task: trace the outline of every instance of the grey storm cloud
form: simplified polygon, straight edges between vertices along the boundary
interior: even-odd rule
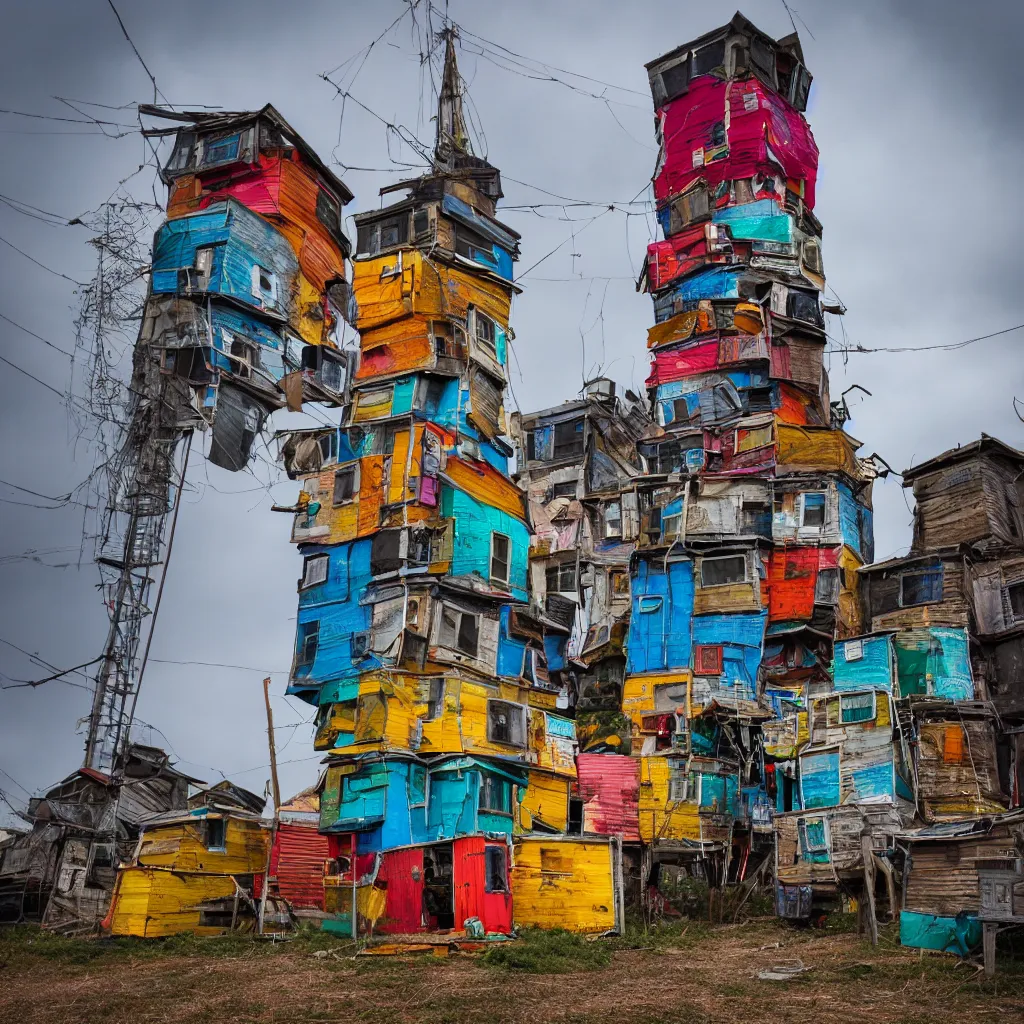
[[[872,393],[851,392],[851,433],[898,470],[985,431],[1021,445],[1013,398],[1024,397],[1020,332],[951,351],[841,354],[840,347],[910,348],[955,342],[1022,323],[1020,227],[1024,205],[1015,177],[1024,160],[1020,121],[1024,5],[1014,2],[801,0],[795,15],[815,81],[808,116],[821,151],[818,203],[828,281],[849,312],[831,320],[830,371],[833,397],[856,383]],[[152,85],[103,0],[45,0],[5,6],[5,59],[0,66],[0,241],[4,270],[0,292],[1,355],[38,379],[0,363],[0,683],[0,791],[16,805],[80,764],[90,679],[80,674],[35,688],[17,685],[96,657],[107,625],[92,558],[95,511],[60,499],[89,474],[97,456],[86,431],[58,395],[72,380],[82,396],[84,354],[72,359],[78,286],[97,269],[87,227],[54,225],[39,209],[69,220],[97,208],[121,186],[139,200],[162,201],[131,104],[153,100]],[[515,301],[511,405],[528,411],[575,397],[584,378],[602,372],[638,392],[643,386],[651,304],[633,285],[656,224],[644,200],[656,152],[643,63],[730,18],[734,7],[712,2],[453,3],[447,11],[464,29],[460,66],[469,87],[478,145],[504,173],[504,219],[522,232],[523,295]],[[228,474],[193,456],[160,618],[138,710],[143,737],[168,747],[191,773],[213,781],[223,774],[260,790],[269,774],[261,680],[272,673],[283,791],[292,792],[316,780],[310,708],[283,695],[293,640],[299,559],[288,541],[288,519],[269,512],[273,502],[291,503],[296,492],[265,449],[247,473]],[[356,198],[348,213],[379,205],[378,188],[399,179],[418,158],[383,122],[429,142],[433,101],[430,66],[420,58],[428,37],[424,1],[378,44],[335,74],[377,118],[317,77],[359,53],[410,5],[394,0],[379,3],[121,0],[124,22],[167,101],[245,110],[272,102],[325,158],[333,159]],[[897,476],[875,487],[877,557],[907,549],[911,513]],[[781,0],[750,0],[742,12],[775,36],[792,30]],[[525,71],[519,53],[597,80],[570,79],[576,90]]]

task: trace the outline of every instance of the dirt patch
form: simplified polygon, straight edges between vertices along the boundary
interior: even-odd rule
[[[109,944],[53,941],[28,933],[0,938],[0,1021],[54,1024],[164,1024],[303,1024],[330,1021],[425,1024],[622,1024],[733,1024],[737,1021],[803,1024],[931,1024],[938,1020],[975,1021],[1024,1019],[1024,962],[1002,960],[997,978],[987,982],[976,965],[944,954],[923,954],[901,948],[890,932],[874,950],[856,935],[793,930],[771,922],[715,928],[682,925],[656,933],[631,932],[625,939],[607,940],[607,957],[586,956],[581,970],[571,970],[571,944],[563,944],[558,974],[525,972],[504,962],[459,953],[446,958],[354,957],[352,947],[319,936],[271,946],[242,939]],[[811,969],[785,982],[758,980],[758,971],[783,961],[797,961]]]

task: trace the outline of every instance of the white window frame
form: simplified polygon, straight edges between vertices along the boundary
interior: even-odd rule
[[[828,514],[828,493],[825,491],[813,491],[799,493],[799,517],[798,521],[800,529],[815,530],[824,530],[827,522]],[[823,498],[822,509],[822,522],[819,524],[813,524],[809,525],[805,523],[806,510],[806,499],[809,495],[820,496]]]
[[[274,307],[278,305],[278,283],[276,274],[271,270],[258,264],[254,264],[252,269],[251,290],[254,297]],[[267,277],[270,286],[266,291],[266,296],[260,280],[263,275]]]
[[[329,575],[329,554],[316,554],[305,557],[303,565],[303,575],[299,585],[302,590],[325,583]],[[319,575],[322,568],[322,577]],[[312,578],[314,576],[319,578]]]
[[[489,570],[489,577],[492,581],[510,585],[512,562],[512,544],[510,536],[498,531],[492,531],[490,537]],[[505,542],[505,576],[503,577],[495,574],[495,541],[499,538]]]

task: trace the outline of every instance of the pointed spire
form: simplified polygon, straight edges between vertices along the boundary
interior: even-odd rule
[[[457,33],[453,27],[447,27],[440,34],[446,41],[445,61],[441,88],[439,94],[434,161],[436,170],[453,170],[455,157],[460,154],[471,155],[472,151],[462,106],[462,82],[457,65],[454,43]]]

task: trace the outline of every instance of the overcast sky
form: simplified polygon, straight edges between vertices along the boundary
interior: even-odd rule
[[[871,349],[954,343],[1022,323],[1021,194],[1024,4],[1011,2],[797,0],[804,50],[815,81],[807,114],[821,151],[818,197],[827,279],[850,311],[828,328],[836,338]],[[655,222],[642,205],[656,153],[644,62],[728,20],[735,8],[714,2],[455,2],[448,11],[466,30],[460,61],[490,160],[503,170],[506,206],[565,203],[500,215],[523,234],[520,274],[556,250],[525,277],[514,311],[513,408],[541,409],[575,397],[583,377],[602,370],[625,387],[642,388],[652,302],[632,286]],[[317,779],[309,707],[282,695],[292,651],[299,558],[288,541],[289,519],[269,510],[297,493],[264,452],[249,474],[227,474],[193,455],[175,550],[138,714],[187,771],[213,782],[226,776],[261,791],[269,774],[261,679],[271,672],[283,792],[296,792]],[[262,0],[119,1],[129,33],[170,103],[251,110],[271,101],[324,157],[344,163],[339,172],[356,196],[348,214],[379,205],[378,188],[407,174],[391,162],[418,158],[355,102],[343,103],[319,77],[369,45],[409,4]],[[90,472],[96,459],[58,395],[0,362],[0,672],[4,686],[49,674],[16,647],[64,669],[101,652],[107,623],[83,529],[91,514],[80,506],[32,508],[53,503],[8,486],[64,496]],[[48,225],[5,204],[10,199],[71,218],[98,207],[145,159],[139,134],[107,138],[90,124],[18,116],[0,112],[0,234],[4,271],[0,292],[0,354],[61,392],[73,378],[68,358],[8,323],[7,319],[70,351],[78,299],[72,280],[87,281],[96,269],[87,229]],[[850,432],[898,470],[984,432],[1023,445],[1012,398],[1024,396],[1021,331],[954,351],[831,355],[832,395],[859,383]],[[4,106],[23,113],[80,118],[59,96],[103,119],[131,124],[132,111],[101,108],[152,100],[152,87],[105,0],[41,0],[4,4],[5,52],[0,78]],[[81,677],[0,692],[0,791],[17,805],[80,765],[89,695]],[[349,92],[384,119],[430,142],[432,97],[420,56],[425,0],[419,2],[417,30],[409,16],[369,53]],[[877,558],[904,552],[910,540],[910,513],[897,478],[875,486]],[[622,88],[561,77],[611,102],[513,71],[480,54],[476,39]],[[782,0],[749,0],[743,13],[775,37],[792,30]],[[152,198],[152,171],[146,168],[124,186],[140,198]]]

